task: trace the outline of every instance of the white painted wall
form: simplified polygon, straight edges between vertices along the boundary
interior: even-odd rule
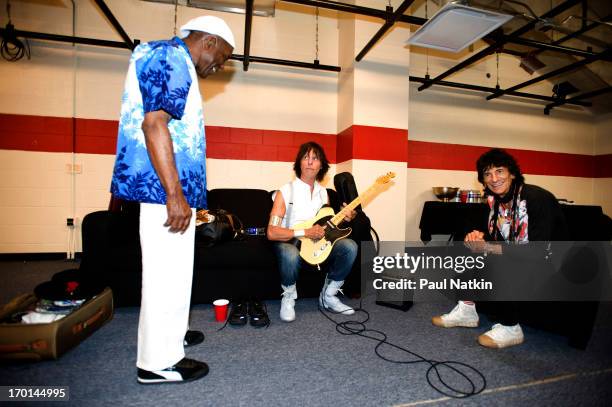
[[[375,183],[377,178],[393,171],[397,175],[390,183],[379,189],[379,192],[370,199],[365,201],[363,207],[377,233],[382,241],[405,241],[406,203],[403,198],[407,193],[407,184],[406,167],[404,163],[386,161],[364,160],[351,160],[338,165],[338,172],[349,171],[353,174],[359,192],[362,193],[368,188]]]
[[[357,16],[344,16],[340,22],[340,37],[343,41],[339,46],[339,59],[343,68],[338,87],[339,97],[338,120],[338,133],[353,125],[360,125],[404,129],[408,129],[409,81],[408,75],[409,53],[402,47],[409,34],[408,26],[399,26],[385,35],[384,40],[376,44],[361,61],[356,62],[355,58],[379,29],[383,23],[380,19],[368,18]],[[338,164],[338,172],[348,171],[353,174],[359,191],[363,192],[380,176],[390,172],[397,173],[392,185],[374,199],[363,206],[381,240],[387,241],[404,241],[406,232],[405,204],[406,188],[406,165],[402,162],[354,159]],[[371,7],[380,7],[380,5],[367,5]],[[380,144],[386,140],[378,140]]]
[[[595,146],[594,150],[595,154],[601,155],[608,154],[612,154],[612,114],[608,114],[595,120]]]
[[[76,161],[82,165],[83,172],[73,176],[65,172],[65,165],[72,162],[72,154],[13,151],[1,151],[0,194],[8,197],[0,202],[3,224],[0,252],[60,252],[69,250],[67,242],[72,232],[65,225],[67,216],[77,218],[77,228],[74,232],[80,239],[80,222],[86,213],[107,207],[110,195],[108,191],[114,157],[109,155],[76,155]],[[13,63],[0,60],[0,113],[116,120],[119,115],[121,93],[130,53],[126,50],[31,40],[32,58]],[[230,61],[224,73],[201,81],[206,123],[210,125],[314,132],[330,134],[336,133],[337,74],[252,63],[248,72],[243,72],[241,63]],[[315,24],[314,9],[283,5],[278,7],[275,18],[254,17],[250,55],[309,62],[315,60]],[[107,4],[130,37],[145,41],[172,37],[174,29],[174,6],[134,0],[107,0]],[[209,162],[209,187],[260,186],[275,188],[292,175],[290,164],[219,160]],[[73,35],[71,1],[53,2],[12,2],[11,17],[17,29],[67,35]],[[120,41],[120,37],[92,1],[78,1],[74,35],[78,36]],[[319,58],[322,64],[337,65],[337,31],[336,12],[322,12],[319,19]],[[233,29],[237,41],[236,53],[243,54],[244,15],[211,12],[180,6],[177,15],[178,26],[192,18],[205,13],[223,17]],[[80,251],[80,242],[77,238],[73,250]],[[287,172],[275,170],[286,166]],[[4,11],[6,2],[2,1],[0,6]]]
[[[460,61],[467,53],[450,58],[409,49],[403,44],[408,38],[407,27],[396,27],[375,46],[356,71],[349,67],[339,78],[337,74],[254,64],[244,73],[239,62],[229,62],[226,73],[201,81],[206,121],[209,125],[317,132],[333,134],[353,124],[408,128],[410,140],[507,147],[584,154],[606,154],[612,152],[610,117],[595,123],[590,115],[560,107],[546,118],[541,102],[517,103],[507,98],[486,102],[481,94],[433,88],[421,93],[404,78],[410,62],[410,75],[423,76],[428,58],[432,76]],[[0,253],[67,251],[70,234],[64,223],[68,216],[77,218],[74,249],[80,251],[80,221],[87,212],[108,207],[108,189],[114,157],[109,155],[76,154],[75,160],[84,170],[73,177],[65,172],[65,165],[73,160],[70,154],[15,151],[0,151]],[[117,120],[129,51],[40,41],[31,41],[32,59],[11,63],[0,59],[0,113]],[[473,172],[407,169],[396,168],[401,184],[382,194],[368,206],[368,213],[385,238],[418,238],[418,221],[423,202],[434,198],[429,187],[448,184],[478,188]],[[314,58],[314,9],[277,2],[276,18],[254,17],[251,55],[311,62]],[[292,176],[291,163],[278,163],[211,159],[208,163],[209,188],[226,187],[276,188]],[[339,52],[342,45],[358,53],[383,21],[357,16],[357,29],[344,29],[335,12],[321,11],[320,24],[319,58],[322,64],[351,66],[353,56]],[[134,0],[107,0],[107,4],[131,37],[145,41],[170,37],[174,28],[174,6]],[[61,0],[52,2],[30,1],[12,2],[12,20],[17,29],[72,35],[71,1]],[[557,196],[601,205],[612,214],[612,180],[567,177],[538,177],[527,175],[528,181],[551,189]],[[76,36],[114,40],[120,39],[92,1],[77,1]],[[335,173],[352,168],[360,190],[366,188],[376,176],[389,170],[389,163],[356,160],[331,168],[328,184]],[[483,63],[448,79],[495,86],[496,60],[492,56]],[[512,57],[500,56],[500,82],[503,87],[529,78]],[[243,53],[243,15],[211,12],[226,19],[235,31],[237,42],[236,53]],[[178,7],[178,26],[203,12],[194,8]],[[360,5],[382,9],[386,5],[377,0],[359,1]],[[549,92],[551,85],[545,83],[527,90]],[[395,211],[405,212],[404,220],[395,216]],[[5,10],[6,0],[0,2],[0,9]]]

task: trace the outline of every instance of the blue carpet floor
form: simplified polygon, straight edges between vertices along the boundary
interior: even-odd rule
[[[406,312],[375,305],[372,296],[363,299],[363,306],[371,314],[366,328],[385,332],[390,342],[430,359],[468,363],[483,373],[486,379],[486,388],[481,394],[461,400],[451,399],[436,391],[426,383],[427,363],[389,363],[376,356],[373,350],[378,342],[354,335],[347,336],[337,333],[335,325],[321,314],[314,299],[299,299],[296,306],[297,320],[289,324],[279,321],[279,300],[266,303],[272,322],[270,328],[230,327],[217,331],[223,325],[215,322],[211,305],[194,305],[191,315],[191,328],[204,331],[206,339],[203,344],[187,349],[187,356],[206,361],[212,370],[206,378],[189,384],[146,386],[137,384],[135,367],[138,308],[118,308],[112,320],[84,342],[55,361],[0,366],[0,385],[58,385],[70,387],[70,402],[57,405],[132,406],[320,406],[505,405],[612,406],[612,313],[608,303],[601,310],[588,350],[570,348],[565,337],[524,326],[526,341],[523,345],[502,350],[489,350],[478,345],[475,337],[491,325],[482,317],[480,329],[443,329],[432,326],[430,317],[448,311],[453,304],[419,303]],[[379,351],[385,358],[407,362],[419,359],[384,344]],[[445,371],[448,381],[465,388],[466,383]],[[351,317],[334,317],[340,321],[364,319],[364,313]],[[0,275],[5,282],[9,273],[0,263]],[[348,300],[352,306],[359,305],[357,300]]]

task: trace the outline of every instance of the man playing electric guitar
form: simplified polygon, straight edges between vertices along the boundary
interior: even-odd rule
[[[297,247],[289,242],[296,238],[302,237],[317,241],[325,237],[325,228],[316,223],[306,228],[296,228],[297,225],[315,217],[320,209],[328,203],[327,190],[319,184],[329,169],[329,163],[321,146],[314,142],[307,142],[300,147],[294,163],[295,180],[282,186],[275,195],[267,232],[268,239],[273,240],[281,277],[282,296],[280,314],[281,321],[290,322],[295,320],[295,301],[297,297],[296,282],[303,260]],[[354,310],[340,301],[336,295],[350,271],[357,255],[357,244],[349,238],[336,240],[324,265],[327,270],[327,275],[319,299],[320,306],[345,315],[353,314]],[[356,214],[354,210],[347,207],[344,211],[346,221],[352,220]]]

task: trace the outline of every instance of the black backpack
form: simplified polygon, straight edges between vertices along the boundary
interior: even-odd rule
[[[234,240],[240,240],[244,238],[243,224],[237,216],[223,209],[213,209],[206,211],[198,211],[196,233],[200,242],[209,247],[221,243]]]

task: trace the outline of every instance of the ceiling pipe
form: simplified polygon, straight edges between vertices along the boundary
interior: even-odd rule
[[[567,41],[576,37],[578,37],[585,33],[594,29],[602,24],[598,22],[594,22],[583,27],[577,31],[566,35],[557,40],[552,42],[553,45],[557,45]],[[609,22],[612,18],[612,14],[610,14],[600,20],[604,22]]]
[[[116,22],[121,36],[130,40],[122,42],[88,38],[17,30],[14,31],[16,36],[34,39],[74,43],[132,50],[137,43],[132,42],[102,0],[95,0],[102,9],[108,10],[108,19]],[[287,2],[312,6],[357,14],[373,16],[387,20],[391,16],[390,12],[325,0],[281,0]],[[565,104],[572,104],[589,107],[592,103],[580,102],[578,99],[592,97],[610,91],[605,88],[597,91],[590,92],[568,99],[561,101],[557,98],[514,91],[509,89],[504,92],[509,95],[553,102],[548,109]],[[341,67],[334,66],[253,56],[247,55],[248,61],[277,65],[304,68],[334,72],[341,72]],[[438,80],[440,86],[467,89],[491,93],[495,93],[499,89]],[[593,23],[550,44],[553,45],[559,44],[590,30],[599,25],[598,23]],[[422,18],[403,15],[396,20],[417,25],[423,25],[427,20]],[[433,80],[426,78],[411,77],[409,80],[431,86]],[[245,61],[245,55],[233,54],[230,59]],[[519,56],[521,53],[515,51],[502,49],[501,52]],[[0,36],[5,36],[5,29],[0,27]],[[536,41],[531,44],[524,43],[529,46],[539,47]],[[561,12],[554,9],[544,15]],[[563,4],[557,7],[570,7],[571,5]],[[606,21],[610,20],[610,15],[601,20]],[[490,47],[499,46],[493,43]],[[516,35],[516,32],[510,35]]]
[[[463,89],[489,93],[494,93],[497,89],[493,87],[486,87],[482,86],[446,81],[439,81],[434,85],[454,88]],[[511,96],[550,102],[556,102],[559,100],[555,97],[519,92],[511,92]],[[410,81],[418,83],[426,83],[429,79],[421,77],[410,76]],[[571,104],[584,107],[590,107],[592,104],[588,102],[573,101],[569,103]]]
[[[498,52],[501,53],[512,55],[520,58],[524,57],[526,54],[526,53],[518,51],[502,48],[503,49],[499,49]]]
[[[270,58],[264,57],[250,56],[249,58],[250,62],[256,62],[276,65],[296,67],[335,72],[340,72],[341,70],[340,66],[335,66],[325,65],[317,63],[309,63],[296,61],[277,59]],[[231,59],[240,61],[244,61],[244,55],[236,54],[232,54]]]
[[[522,27],[516,30],[507,36],[500,40],[496,40],[495,43],[490,45],[484,49],[463,61],[446,71],[421,85],[418,89],[420,91],[424,90],[452,74],[493,53],[507,42],[508,38],[516,38],[532,29],[538,20],[533,20]],[[582,0],[567,0],[541,16],[540,19],[550,18],[557,15],[579,3]]]
[[[129,45],[124,42],[117,41],[113,41],[80,37],[61,35],[18,30],[14,30],[15,36],[32,39],[81,44],[107,47],[125,49],[131,49]],[[7,31],[3,28],[0,28],[0,36],[5,37]]]
[[[130,49],[128,45],[124,42],[95,39],[91,38],[77,37],[54,34],[15,30],[14,32],[16,36],[32,39],[53,41],[58,42],[73,43],[123,49]],[[341,72],[340,66],[334,66],[319,64],[299,62],[253,56],[249,56],[249,61],[277,65],[288,66],[335,72]],[[240,61],[244,61],[244,55],[232,54],[231,59]],[[4,37],[6,29],[0,27],[0,36]]]
[[[560,106],[566,104],[575,103],[580,100],[592,98],[606,93],[612,92],[612,85],[607,87],[592,91],[583,93],[570,98],[556,101],[546,106],[544,110],[544,114],[549,115],[551,110],[555,107]]]
[[[378,41],[396,22],[404,13],[410,6],[415,0],[404,0],[398,8],[390,17],[370,40],[362,50],[356,57],[356,61],[361,61],[362,59]]]
[[[593,57],[598,55],[597,53],[581,50],[581,49],[565,47],[558,45],[551,44],[533,40],[522,38],[512,38],[507,40],[507,43],[515,44],[520,45],[536,48],[542,51],[553,51],[581,57]]]
[[[599,24],[595,23],[589,25],[583,29],[559,39],[550,44],[522,38],[512,38],[508,35],[493,33],[483,38],[492,42],[503,40],[509,43],[514,43],[529,46],[537,49],[537,53],[547,50],[572,54],[586,57],[593,54],[586,51],[566,47],[554,48],[554,46],[562,43],[576,36],[578,36],[596,27]],[[380,10],[327,0],[281,0],[285,2],[340,11],[350,13],[375,17],[383,19],[386,21],[391,18],[391,12],[384,10]],[[429,20],[423,18],[404,15],[400,15],[397,21],[408,23],[415,25],[422,25]],[[522,56],[525,54],[520,52],[511,50],[501,50],[499,51],[517,56]],[[606,21],[610,20],[612,16],[607,16],[601,20]],[[496,45],[493,42],[492,47]]]
[[[356,14],[380,18],[386,21],[391,17],[393,13],[386,10],[382,10],[333,1],[327,0],[280,0],[284,2],[304,5],[314,7],[318,7],[324,9],[328,9]],[[422,25],[428,20],[424,18],[405,15],[402,15],[398,17],[397,21],[417,25]]]
[[[243,70],[248,72],[250,53],[250,47],[251,33],[253,12],[253,8],[254,0],[246,0],[245,21],[244,49]]]
[[[576,69],[588,64],[604,59],[609,58],[612,54],[612,49],[605,50],[606,51],[565,66],[561,68],[554,70],[525,82],[516,85],[504,90],[498,90],[493,94],[486,97],[487,100],[491,100],[513,91],[523,88],[542,81]]]
[[[133,42],[127,34],[106,4],[103,0],[95,0],[96,3],[105,16],[106,16],[114,28],[115,28],[130,50],[133,50],[139,41]]]

